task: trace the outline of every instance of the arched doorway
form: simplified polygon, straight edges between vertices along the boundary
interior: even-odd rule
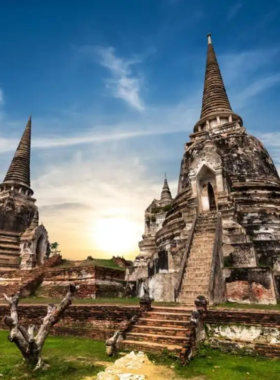
[[[208,192],[209,206],[210,211],[215,210],[216,210],[216,204],[214,191],[212,186],[210,182],[208,182],[207,187]]]
[[[216,200],[215,196],[216,188],[216,177],[214,172],[207,166],[203,165],[197,176],[198,194],[198,202],[199,212],[208,212],[216,209]]]
[[[37,265],[41,265],[44,263],[44,259],[46,252],[46,243],[45,245],[46,240],[44,235],[42,234],[39,238],[37,242],[36,251],[36,263]]]

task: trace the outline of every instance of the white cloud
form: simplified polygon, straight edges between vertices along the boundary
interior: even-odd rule
[[[0,105],[3,105],[4,103],[4,94],[2,89],[0,87]]]
[[[242,8],[242,4],[240,3],[238,3],[234,5],[229,9],[227,16],[227,18],[229,21],[233,19],[240,10]]]
[[[255,81],[247,86],[245,89],[238,94],[238,100],[241,104],[242,103],[248,99],[253,97],[266,90],[274,86],[279,85],[280,81],[280,73],[275,74],[267,76],[267,77],[260,78]]]
[[[131,66],[139,62],[139,60],[126,60],[120,57],[116,56],[114,48],[110,47],[106,48],[101,48],[95,49],[100,58],[100,64],[110,70],[112,77],[111,79],[107,80],[107,86],[112,92],[114,97],[122,99],[126,102],[132,107],[139,111],[143,111],[145,107],[140,97],[140,86],[141,82],[140,78],[132,74]]]
[[[132,232],[135,243],[132,254],[137,251],[137,244],[143,232],[144,224],[144,210],[153,199],[159,197],[163,180],[163,173],[167,170],[173,197],[176,193],[178,173],[183,152],[183,144],[188,140],[188,136],[199,117],[202,92],[197,90],[203,82],[202,77],[198,84],[188,90],[189,97],[176,106],[152,107],[144,106],[139,94],[139,83],[136,97],[126,97],[126,102],[135,108],[144,112],[134,113],[133,118],[123,115],[115,122],[101,124],[91,115],[65,113],[54,123],[44,120],[49,127],[49,137],[38,134],[38,130],[48,130],[40,127],[41,120],[33,118],[33,134],[32,143],[33,151],[32,168],[35,168],[32,183],[41,213],[41,219],[49,230],[52,241],[59,241],[63,253],[75,258],[84,257],[95,249],[93,236],[95,221],[115,215],[122,216],[131,221],[133,228]],[[279,74],[266,75],[266,66],[277,51],[254,51],[233,55],[218,55],[226,85],[230,89],[229,98],[239,99],[243,106],[248,105],[248,101],[266,89],[279,82]],[[116,92],[124,85],[120,78],[134,78],[130,67],[138,61],[129,61],[116,57],[113,49],[109,48],[98,53],[103,66],[109,69],[113,77],[111,87]],[[15,150],[26,122],[18,123],[19,138],[1,136],[0,141],[0,153],[10,152]],[[279,136],[275,134],[260,136],[268,147],[280,140]],[[63,124],[69,126],[67,136],[63,135]],[[1,166],[3,176],[8,166],[8,162]],[[54,131],[56,125],[62,125],[60,134]],[[1,131],[10,130],[1,124]],[[8,154],[3,154],[0,158],[6,160]],[[257,71],[262,68],[262,77]],[[162,138],[169,133],[168,139]],[[237,105],[233,101],[233,109]]]

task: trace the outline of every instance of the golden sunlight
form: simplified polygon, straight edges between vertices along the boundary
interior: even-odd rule
[[[137,226],[132,222],[126,218],[118,217],[111,217],[97,220],[94,226],[94,244],[96,249],[110,253],[115,254],[119,254],[126,253],[137,250],[137,243],[139,239],[139,234]]]

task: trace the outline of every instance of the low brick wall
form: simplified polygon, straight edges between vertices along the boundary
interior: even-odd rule
[[[125,283],[125,271],[114,269],[95,266],[82,266],[84,267],[52,268],[47,270],[44,275],[44,280],[39,292],[40,296],[52,298],[61,298],[65,293],[69,285],[69,282],[73,282],[79,286],[76,297],[81,298],[96,298],[100,297],[107,298],[121,297],[124,295]]]
[[[280,357],[280,315],[279,311],[265,310],[245,310],[219,309],[217,310],[209,310],[204,320],[205,330],[206,334],[205,338],[212,348],[217,348],[225,352],[240,353],[248,354],[252,355],[256,354],[268,357]]]
[[[211,324],[219,324],[223,323],[232,324],[241,324],[258,325],[272,327],[280,327],[280,315],[279,311],[269,310],[257,310],[252,309],[248,310],[242,309],[218,309],[216,310],[209,310],[206,315],[205,322]]]
[[[115,331],[122,327],[135,315],[140,315],[140,306],[94,305],[71,305],[66,311],[61,321],[53,327],[51,334],[54,335],[68,335],[89,337],[98,340],[104,340],[112,336]],[[46,314],[47,309],[46,305],[22,305],[18,307],[19,316],[21,323],[25,326],[33,324],[37,327],[41,324],[42,320]],[[0,329],[7,329],[7,328],[3,321],[4,316],[9,314],[9,306],[0,305]]]

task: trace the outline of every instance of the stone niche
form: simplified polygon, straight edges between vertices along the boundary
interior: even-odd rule
[[[174,301],[175,298],[174,291],[176,285],[177,277],[177,273],[158,273],[153,276],[149,278],[148,282],[149,290],[149,294],[151,298],[160,302],[167,302]]]
[[[25,270],[35,268],[33,267],[39,266],[43,264],[46,257],[46,253],[49,245],[48,238],[48,234],[44,226],[41,225],[30,231],[28,230],[21,236],[20,243],[20,247],[21,263],[20,268]]]
[[[227,296],[228,302],[248,303],[271,304],[276,304],[276,297],[274,287],[273,280],[271,272],[269,268],[233,268],[229,269],[224,269],[224,275],[226,283]]]
[[[198,199],[198,211],[202,213],[218,209],[217,208],[218,198],[218,194],[224,191],[224,186],[222,172],[222,159],[216,151],[216,146],[209,141],[205,143],[205,149],[198,154],[190,165],[189,178],[191,185],[193,197]]]

